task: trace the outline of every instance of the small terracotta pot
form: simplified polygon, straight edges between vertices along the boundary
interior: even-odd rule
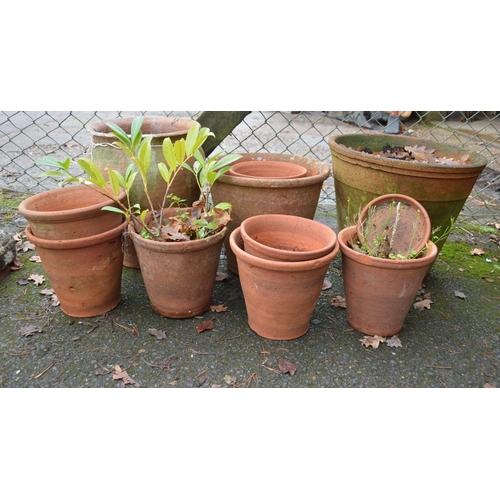
[[[244,297],[250,328],[260,336],[273,340],[290,340],[300,337],[308,331],[311,317],[321,292],[325,276],[330,264],[335,258],[339,250],[338,241],[330,253],[318,259],[308,261],[290,262],[274,261],[253,256],[243,250],[243,241],[241,237],[241,228],[237,228],[231,233],[230,244],[238,262],[239,277]]]
[[[221,176],[213,185],[212,194],[215,203],[227,202],[232,204],[231,221],[228,226],[224,244],[227,260],[228,269],[238,275],[238,268],[235,256],[230,246],[229,237],[232,231],[239,227],[242,221],[251,216],[267,213],[293,215],[313,219],[315,215],[319,199],[324,182],[330,174],[331,168],[327,165],[317,160],[294,155],[267,153],[245,153],[234,165],[244,161],[253,161],[257,160],[265,164],[269,162],[282,161],[294,163],[308,169],[305,177],[293,179],[262,179],[238,177],[226,174]]]
[[[115,228],[100,234],[78,239],[56,241],[35,237],[29,225],[26,229],[26,235],[29,241],[34,244],[51,285],[59,300],[62,311],[71,317],[91,317],[106,313],[116,307],[121,299],[121,281],[123,265],[122,234],[128,222],[124,222]]]
[[[428,241],[428,248],[421,257],[413,259],[397,260],[373,257],[359,252],[352,248],[352,242],[357,243],[357,226],[350,226],[339,231],[338,238],[342,259],[342,272],[346,304],[347,320],[352,327],[361,332],[368,335],[391,336],[399,333],[403,326],[406,317],[426,275],[428,269],[437,257],[438,249],[434,243]]]
[[[118,206],[115,202],[106,196],[95,191],[87,186],[76,185],[51,190],[34,195],[21,202],[18,208],[20,213],[28,222],[34,236],[42,239],[55,240],[66,240],[82,238],[103,233],[117,227],[123,220],[123,215],[101,209],[106,206]],[[124,202],[127,194],[122,190],[119,197],[120,201]]]
[[[264,162],[255,160],[257,161],[243,161],[234,165],[228,173],[234,176],[251,178],[282,179],[291,179],[305,177],[307,174],[307,169],[304,167],[290,162],[274,161],[270,161]]]
[[[360,242],[370,250],[378,251],[377,247],[386,246],[386,250],[394,254],[409,257],[413,253],[417,254],[421,252],[429,241],[431,234],[431,222],[426,210],[420,203],[411,197],[399,194],[386,194],[378,197],[370,201],[363,209],[360,214],[357,225],[357,233]]]
[[[131,229],[129,234],[135,246],[145,287],[153,308],[160,315],[171,318],[189,318],[203,313],[210,308],[221,251],[226,229],[206,239],[178,242],[162,242],[145,239]]]
[[[240,226],[245,252],[264,259],[284,261],[298,261],[313,260],[330,253],[336,245],[337,239],[335,232],[326,225],[316,221],[297,216],[278,214],[265,214],[251,217],[243,221]]]

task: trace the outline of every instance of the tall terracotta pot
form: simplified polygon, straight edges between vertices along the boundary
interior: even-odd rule
[[[330,174],[330,167],[317,160],[294,155],[267,153],[245,153],[234,165],[246,161],[280,161],[293,163],[303,166],[308,170],[305,177],[290,179],[266,179],[237,177],[227,174],[220,177],[215,183],[212,189],[212,195],[215,203],[228,202],[233,205],[231,218],[224,244],[228,269],[238,275],[238,264],[229,240],[231,233],[240,226],[241,222],[249,217],[264,214],[280,214],[293,215],[313,219],[315,215],[322,187],[324,182]]]
[[[161,162],[166,163],[162,149],[163,140],[168,137],[174,142],[187,136],[190,127],[198,122],[187,118],[152,116],[145,116],[143,122],[141,130],[144,135],[152,135],[150,168],[147,175],[149,192],[153,203],[156,209],[160,208],[166,189],[166,184],[156,168],[157,164]],[[89,151],[90,158],[106,176],[106,168],[117,170],[123,174],[131,162],[130,158],[119,148],[111,144],[117,140],[106,123],[111,122],[121,127],[127,134],[131,134],[131,127],[134,117],[129,117],[92,123],[87,129],[91,136],[91,145]],[[190,206],[199,199],[200,192],[194,176],[188,171],[184,169],[179,172],[170,189],[171,193],[185,200],[185,205]],[[150,207],[144,190],[144,183],[138,174],[130,193],[130,201],[132,205],[139,203],[144,210]],[[125,247],[124,265],[127,267],[138,268],[137,255],[130,240]],[[194,158],[188,162],[194,164]]]
[[[330,264],[335,258],[339,250],[338,241],[330,253],[316,260],[290,262],[269,260],[254,256],[244,251],[240,227],[231,232],[230,245],[236,257],[238,265],[240,282],[244,296],[249,325],[252,330],[262,337],[274,340],[290,340],[300,337],[308,331],[311,317],[321,292],[325,276]]]
[[[436,245],[429,240],[427,249],[421,257],[413,259],[401,260],[374,257],[358,252],[352,248],[352,242],[357,242],[357,226],[350,226],[341,230],[338,235],[342,262],[342,273],[346,304],[347,319],[350,325],[357,330],[367,335],[390,336],[399,333],[428,269],[437,257],[438,249]]]
[[[176,242],[159,242],[143,238],[131,229],[130,236],[133,242],[139,259],[140,267],[146,290],[154,310],[161,315],[170,318],[189,318],[203,313],[208,310],[211,304],[216,275],[226,228],[217,234],[205,239]]]
[[[53,288],[59,300],[62,311],[73,317],[91,317],[106,313],[116,307],[121,299],[121,281],[123,264],[122,235],[128,222],[124,222],[114,228],[103,233],[83,238],[63,240],[51,240],[38,237],[33,234],[30,225],[26,229],[26,235],[29,241],[34,244],[41,259],[42,265]]]
[[[449,228],[451,219],[456,220],[474,185],[487,163],[486,159],[476,153],[451,145],[410,137],[385,134],[346,134],[330,137],[328,142],[331,150],[338,223],[339,230],[354,223],[353,217],[371,200],[381,195],[395,193],[412,197],[423,205],[430,217],[434,234],[439,237]],[[428,149],[433,149],[438,157],[445,157],[458,160],[465,156],[470,156],[470,163],[461,165],[447,165],[438,163],[402,160],[378,156],[361,151],[367,148],[374,152],[381,151],[386,144],[393,146],[423,146]],[[444,238],[436,244],[440,250],[445,242]]]
[[[115,202],[106,196],[95,191],[87,186],[79,185],[74,185],[42,192],[32,196],[22,201],[19,206],[19,212],[28,222],[34,236],[44,239],[53,240],[65,240],[82,238],[102,233],[110,230],[120,225],[123,219],[122,214],[101,210],[106,206],[118,206]],[[124,203],[126,195],[123,190],[119,197]]]

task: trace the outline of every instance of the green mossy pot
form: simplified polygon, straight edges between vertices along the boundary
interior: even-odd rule
[[[330,137],[328,142],[331,150],[338,224],[338,231],[352,224],[360,211],[367,203],[381,195],[395,193],[408,196],[418,201],[426,210],[431,220],[432,229],[439,238],[450,226],[451,219],[456,220],[477,179],[487,164],[487,160],[478,154],[455,146],[416,138],[383,134],[346,134]],[[392,159],[358,151],[358,148],[367,148],[374,152],[379,151],[387,144],[394,146],[424,146],[435,151],[436,156],[451,158],[458,161],[465,155],[471,156],[471,163],[460,165],[449,165]],[[436,244],[440,250],[445,242],[444,238]]]

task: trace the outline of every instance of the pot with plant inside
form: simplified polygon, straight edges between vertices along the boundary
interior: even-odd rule
[[[133,161],[124,174],[108,168],[108,178],[113,189],[110,196],[119,204],[104,209],[123,214],[128,222],[128,233],[133,240],[146,290],[154,310],[165,317],[176,318],[193,317],[206,311],[210,307],[221,250],[227,225],[230,220],[230,204],[222,202],[213,207],[210,202],[211,187],[217,178],[231,168],[230,164],[241,157],[233,154],[221,157],[222,152],[206,159],[200,149],[207,138],[215,135],[207,128],[200,128],[199,124],[192,125],[186,137],[173,143],[169,137],[165,138],[162,145],[165,162],[158,163],[156,167],[166,186],[161,206],[157,210],[151,201],[148,209],[141,209],[139,204],[130,205],[130,190],[137,175],[141,177],[147,199],[150,200],[147,172],[150,167],[151,151],[151,136],[141,134],[142,117],[137,117],[132,124],[130,136],[115,124],[111,130],[117,139],[116,143]],[[183,201],[169,191],[179,173],[187,169],[193,176],[201,192],[200,199],[190,207],[183,206]],[[89,159],[85,162],[88,178],[83,182],[98,184],[105,182],[103,175]],[[117,196],[122,189],[127,193],[127,203],[118,202]],[[62,175],[74,180],[65,165],[61,162]]]
[[[430,238],[431,228],[428,214],[420,203],[407,196],[395,194],[381,196],[371,201],[362,211],[356,224],[344,228],[338,234],[342,263],[342,273],[346,304],[347,320],[352,327],[366,335],[391,336],[400,332],[415,297],[428,271],[438,254],[438,248]]]

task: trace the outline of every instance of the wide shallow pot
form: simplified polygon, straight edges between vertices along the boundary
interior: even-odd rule
[[[62,311],[71,317],[91,317],[106,313],[116,307],[121,299],[121,282],[123,263],[122,234],[128,222],[124,222],[115,228],[100,234],[78,239],[54,241],[35,237],[29,225],[26,229],[26,235],[29,241],[34,244],[41,259],[42,265],[53,289],[59,300]]]
[[[135,246],[145,287],[153,308],[160,315],[171,318],[189,318],[203,313],[209,309],[211,302],[226,227],[220,232],[206,239],[194,240],[179,242],[160,242],[143,238],[132,230],[129,234]]]
[[[425,209],[419,202],[408,196],[397,194],[388,194],[373,199],[363,208],[358,219],[357,232],[360,243],[367,248],[369,255],[377,255],[381,252],[389,253],[407,258],[420,253],[427,244],[431,236],[431,221]]]
[[[36,194],[22,201],[18,208],[21,215],[28,221],[33,235],[39,238],[51,240],[65,240],[82,238],[106,232],[120,225],[123,220],[123,215],[101,209],[106,206],[118,207],[116,203],[105,195],[98,192],[88,186],[74,185],[55,189]],[[126,194],[123,189],[119,196],[121,202],[125,202]]]
[[[357,226],[350,226],[341,230],[338,235],[342,261],[342,273],[346,304],[347,320],[352,327],[361,332],[368,335],[391,336],[400,332],[417,293],[421,286],[428,269],[434,261],[438,253],[438,247],[429,240],[427,248],[421,257],[413,259],[398,260],[374,257],[358,252],[352,248],[352,242],[357,243]]]
[[[296,216],[279,214],[264,214],[250,217],[244,220],[240,226],[245,252],[264,259],[284,261],[299,261],[314,260],[330,253],[336,245],[337,239],[335,232],[327,226],[317,221]]]
[[[339,230],[356,223],[355,216],[371,200],[383,194],[397,193],[412,197],[424,206],[430,218],[434,234],[439,237],[450,227],[451,219],[456,220],[474,185],[487,163],[486,159],[476,153],[451,145],[410,137],[385,134],[347,134],[330,137],[328,142],[331,150],[338,223]],[[440,158],[446,157],[458,161],[465,157],[470,157],[470,163],[459,165],[447,165],[433,162],[409,161],[378,156],[361,151],[366,148],[374,152],[381,151],[386,144],[393,146],[423,146],[430,150],[435,150],[435,154]],[[436,244],[439,250],[445,242],[444,238]]]
[[[231,175],[241,177],[277,179],[288,179],[304,177],[307,175],[307,169],[300,165],[293,163],[281,161],[268,161],[264,163],[261,161],[244,161],[235,164],[232,169],[228,172]]]
[[[308,331],[311,317],[321,292],[328,267],[338,254],[339,248],[338,241],[330,253],[318,259],[308,261],[288,262],[274,261],[257,257],[249,254],[243,248],[243,241],[241,237],[241,228],[237,228],[231,233],[230,244],[238,262],[239,278],[244,297],[248,318],[249,327],[260,336],[274,340],[290,340],[300,337]]]
[[[141,131],[145,135],[152,135],[150,167],[147,174],[148,188],[153,205],[157,210],[161,206],[167,185],[156,168],[159,162],[166,163],[163,153],[162,146],[164,139],[168,137],[174,142],[187,136],[190,127],[198,122],[190,119],[174,117],[149,116],[144,118]],[[117,140],[106,123],[111,122],[121,127],[127,134],[131,134],[131,126],[134,118],[130,117],[92,123],[86,128],[91,135],[91,145],[89,149],[89,157],[107,177],[107,168],[117,170],[124,174],[132,160],[118,147],[111,144]],[[177,175],[170,188],[170,192],[184,200],[186,205],[190,206],[199,199],[200,193],[196,180],[192,173],[183,168]],[[149,205],[141,176],[137,175],[130,192],[130,201],[132,205],[139,203],[142,209],[149,209]],[[130,239],[125,246],[124,266],[132,268],[139,268],[136,252]],[[187,162],[192,165],[195,159],[191,159]]]
[[[238,265],[229,241],[229,237],[232,231],[239,227],[242,221],[252,216],[264,214],[281,214],[298,216],[310,219],[314,218],[322,188],[324,182],[330,174],[330,167],[314,159],[291,155],[267,153],[242,153],[242,158],[234,162],[234,166],[243,161],[260,161],[264,164],[271,161],[283,161],[297,164],[306,168],[307,172],[305,177],[293,179],[263,179],[241,178],[227,174],[221,176],[213,185],[212,194],[215,203],[228,202],[232,204],[231,218],[224,244],[228,269],[238,275]]]

